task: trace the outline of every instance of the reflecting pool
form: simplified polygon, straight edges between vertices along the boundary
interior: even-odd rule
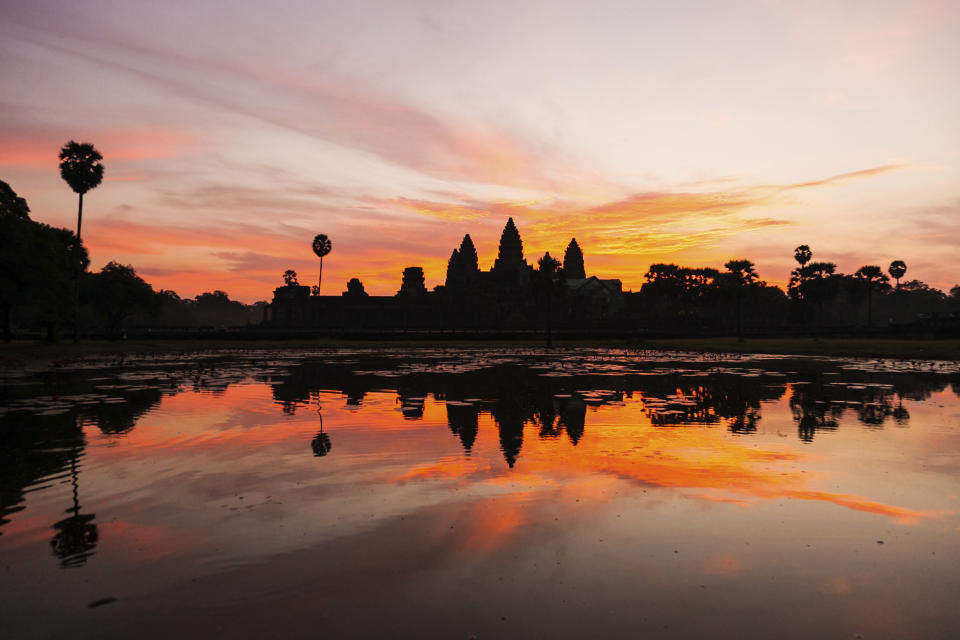
[[[590,638],[958,638],[960,626],[960,364],[953,362],[716,355],[614,350],[453,349],[407,350],[338,349],[303,352],[252,350],[82,360],[54,368],[3,371],[0,395],[0,638],[245,637]]]

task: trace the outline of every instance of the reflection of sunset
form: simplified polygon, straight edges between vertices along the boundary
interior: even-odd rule
[[[688,493],[691,498],[749,506],[752,500],[793,499],[827,502],[852,509],[894,518],[902,523],[911,524],[933,513],[884,504],[859,496],[812,490],[807,487],[824,482],[827,474],[785,470],[781,463],[801,463],[806,456],[797,449],[784,446],[762,449],[726,437],[723,429],[692,427],[665,428],[653,426],[641,401],[631,400],[621,407],[601,407],[590,416],[589,433],[575,448],[568,440],[537,439],[529,430],[517,467],[511,472],[499,464],[485,464],[474,457],[415,467],[393,480],[399,482],[430,479],[457,482],[460,486],[488,482],[503,484],[517,482],[523,486],[556,485],[559,480],[568,483],[602,474],[618,477],[645,485],[678,489],[707,489],[707,494]],[[488,415],[481,422],[481,437],[492,438],[495,426]]]
[[[359,350],[298,358],[252,355],[246,368],[230,360],[190,363],[185,369],[144,367],[96,378],[90,394],[45,396],[41,410],[70,397],[81,403],[76,414],[42,411],[27,420],[18,452],[36,456],[36,470],[20,467],[33,484],[14,484],[0,524],[0,559],[11,572],[91,572],[127,607],[156,605],[214,598],[234,613],[250,592],[272,611],[348,602],[420,612],[424,600],[446,611],[453,600],[512,620],[560,602],[574,609],[633,611],[640,622],[656,615],[687,621],[694,589],[696,613],[745,605],[741,595],[757,589],[792,602],[796,588],[813,595],[820,613],[839,597],[860,607],[902,589],[885,578],[892,575],[917,592],[955,558],[942,536],[955,534],[955,491],[942,489],[951,476],[921,467],[952,447],[949,432],[927,428],[955,398],[943,374],[875,386],[857,384],[881,374],[845,372],[849,383],[799,386],[771,365],[741,362],[715,373],[670,368],[656,360],[643,375],[624,374],[627,358],[479,352],[473,356],[491,369],[472,370],[459,351],[429,351],[396,359]],[[48,589],[69,601],[73,581],[48,579],[14,593],[21,601],[46,602]],[[809,427],[802,419],[823,406],[834,406],[830,425]],[[385,373],[345,374],[342,360]],[[909,406],[909,426],[893,412],[902,402]],[[845,607],[833,625],[847,629],[849,610]],[[908,554],[916,567],[912,574],[899,563]],[[84,589],[79,609],[96,600]],[[791,612],[775,606],[777,625]],[[340,619],[343,636],[357,621]],[[564,617],[565,629],[584,631]]]
[[[824,472],[798,470],[807,456],[799,448],[785,445],[758,447],[749,441],[730,439],[722,428],[710,427],[659,427],[652,424],[640,397],[627,400],[623,406],[601,406],[588,414],[588,434],[575,446],[566,438],[538,438],[534,426],[527,426],[519,459],[513,471],[507,468],[493,444],[497,442],[496,425],[489,414],[481,412],[477,450],[469,457],[457,455],[432,463],[416,464],[389,479],[393,484],[437,480],[463,487],[501,487],[506,490],[555,489],[563,482],[587,491],[588,479],[606,475],[648,486],[695,491],[685,493],[689,498],[747,506],[758,500],[785,499],[825,502],[855,510],[887,516],[908,524],[933,513],[883,503],[861,496],[815,490],[829,476]],[[124,437],[123,445],[102,448],[98,456],[133,458],[147,451],[156,456],[207,452],[219,458],[229,458],[231,451],[248,451],[288,442],[320,426],[314,409],[304,405],[293,418],[278,415],[266,389],[259,385],[232,385],[213,404],[205,393],[182,393],[164,400],[163,418],[148,416],[141,427]],[[363,429],[355,435],[370,446],[398,437],[399,408],[389,396],[378,402],[369,396],[361,410]],[[444,419],[443,402],[427,400],[423,421],[428,424]],[[324,414],[328,427],[346,417],[346,408],[324,401]]]

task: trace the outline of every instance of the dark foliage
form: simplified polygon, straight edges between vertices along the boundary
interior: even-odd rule
[[[100,317],[108,335],[116,336],[122,333],[124,323],[136,311],[148,311],[158,309],[159,300],[152,287],[139,277],[132,266],[111,262],[102,268],[99,273],[85,275],[83,286],[83,299],[90,304]]]

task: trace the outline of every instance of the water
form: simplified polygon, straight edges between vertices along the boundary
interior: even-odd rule
[[[960,638],[960,365],[948,362],[728,356],[601,350],[437,350],[410,351],[334,350],[305,353],[249,351],[82,361],[47,370],[5,372],[0,389],[0,637],[307,637],[566,638],[600,637],[741,638]]]

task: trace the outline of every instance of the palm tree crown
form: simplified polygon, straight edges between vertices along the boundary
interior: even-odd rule
[[[104,169],[100,152],[95,149],[92,144],[70,141],[59,151],[61,178],[69,185],[74,192],[81,195],[98,186],[103,179]]]
[[[329,254],[332,249],[332,243],[326,234],[317,234],[313,240],[312,247],[313,250],[316,255],[321,258]]]
[[[317,234],[314,238],[312,244],[312,250],[320,259],[320,272],[318,278],[318,284],[315,290],[315,295],[319,296],[322,283],[322,275],[323,257],[329,254],[332,249],[332,243],[326,234]]]
[[[899,288],[899,280],[906,274],[907,267],[904,261],[900,260],[894,260],[889,266],[888,271],[891,277],[893,277],[897,282],[897,288]]]

